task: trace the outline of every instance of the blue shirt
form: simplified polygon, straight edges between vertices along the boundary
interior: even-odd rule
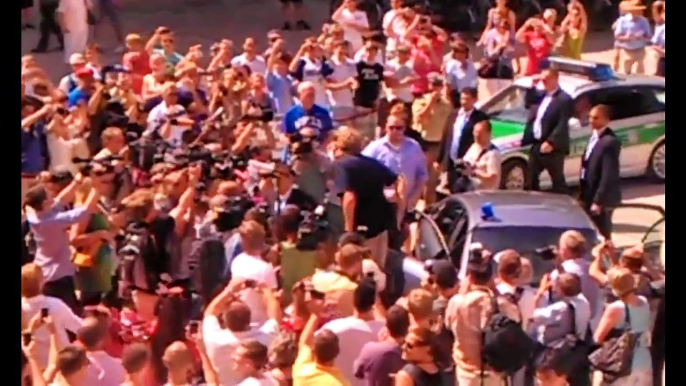
[[[382,137],[372,142],[363,150],[362,154],[371,158],[376,159],[396,174],[403,177],[407,186],[405,199],[407,200],[412,197],[416,197],[423,185],[428,179],[428,173],[425,155],[420,146],[414,139],[409,138],[405,138],[399,147],[392,146],[387,137]]]
[[[82,102],[87,104],[91,96],[89,91],[78,88],[73,89],[68,95],[68,106],[73,107],[78,106]]]
[[[266,76],[266,83],[269,95],[274,102],[275,108],[275,114],[282,115],[286,113],[294,104],[295,88],[293,85],[293,78],[289,75],[282,76],[273,72],[269,72]]]
[[[316,104],[314,104],[307,112],[301,104],[296,104],[289,109],[284,116],[282,122],[282,132],[288,135],[296,133],[302,128],[307,127],[317,129],[319,130],[321,138],[325,138],[326,134],[333,129],[333,122],[328,110]]]
[[[45,130],[45,124],[41,122],[37,122],[28,130],[21,130],[21,173],[37,174],[48,169],[48,161],[46,155],[48,154]]]
[[[463,66],[460,62],[454,59],[450,59],[445,65],[445,69],[446,79],[450,88],[454,90],[460,91],[466,88],[478,88],[478,75],[475,66],[471,60],[467,60],[465,68]]]
[[[641,16],[633,17],[630,13],[622,16],[618,19],[614,33],[615,38],[628,35],[635,36],[639,35],[642,37],[631,40],[621,42],[617,40],[615,44],[616,47],[628,50],[637,50],[646,47],[649,43],[649,39],[652,35],[650,25],[648,21],[645,17]]]
[[[91,214],[86,207],[80,207],[75,209],[65,210],[57,205],[39,214],[31,213],[27,214],[27,219],[36,244],[36,250],[34,262],[41,267],[44,277],[44,283],[75,275],[75,268],[71,260],[72,254],[70,248],[69,236],[67,231],[70,226],[86,218]]]
[[[162,55],[168,63],[174,66],[176,66],[182,59],[183,61],[183,56],[175,52],[168,54],[166,54],[162,48],[157,48],[152,52]]]

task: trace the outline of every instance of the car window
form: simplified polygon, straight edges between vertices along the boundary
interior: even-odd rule
[[[480,108],[492,119],[511,122],[526,123],[528,115],[526,101],[527,88],[515,85],[512,85],[493,96],[494,97]]]
[[[514,249],[530,260],[534,271],[532,283],[537,286],[543,274],[553,271],[553,262],[545,260],[539,255],[535,253],[536,249],[558,244],[561,234],[569,228],[539,227],[497,226],[495,227],[476,228],[472,235],[472,242],[480,242],[488,250],[494,254],[507,249]],[[585,237],[589,245],[595,245],[597,242],[597,237],[595,231],[589,228],[578,229]]]
[[[643,86],[636,89],[644,96],[643,102],[645,106],[644,107],[648,113],[663,112],[665,111],[665,88],[656,86]]]
[[[624,203],[614,209],[612,214],[613,234],[613,242],[619,251],[643,242],[650,261],[656,264],[659,262],[659,249],[664,239],[664,213],[659,207],[651,205],[636,203]]]
[[[664,103],[660,103],[658,97],[658,89],[652,89],[646,86],[627,87],[622,86],[620,87],[612,87],[589,91],[581,96],[587,96],[592,106],[599,104],[603,104],[609,107],[612,120],[627,119],[657,112],[664,111]]]
[[[451,241],[451,235],[455,234],[456,227],[463,227],[466,220],[466,212],[464,208],[458,201],[451,199],[447,199],[429,207],[425,212],[427,216],[422,216],[419,222],[419,229],[421,237],[421,242],[418,247],[417,254],[420,260],[434,259],[444,251],[440,238],[442,237],[447,244]]]

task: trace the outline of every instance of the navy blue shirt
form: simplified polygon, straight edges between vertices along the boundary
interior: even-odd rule
[[[336,193],[341,196],[346,192],[353,192],[357,200],[354,225],[356,229],[362,225],[368,229],[364,234],[367,238],[372,238],[387,230],[392,228],[396,218],[393,207],[384,194],[384,189],[394,184],[399,176],[380,162],[372,158],[363,155],[343,156],[334,162],[336,181]]]

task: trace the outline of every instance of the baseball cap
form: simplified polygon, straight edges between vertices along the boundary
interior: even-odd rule
[[[84,67],[79,69],[73,74],[78,77],[93,77],[94,75],[94,73],[92,69],[87,67]]]
[[[69,64],[72,65],[85,64],[87,63],[83,54],[79,53],[75,53],[70,56],[69,60]]]
[[[435,282],[440,288],[451,288],[457,285],[458,279],[458,273],[454,266],[452,262],[448,260],[438,260],[433,263],[431,267],[433,274]]]

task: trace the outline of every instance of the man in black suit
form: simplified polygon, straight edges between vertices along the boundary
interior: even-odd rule
[[[560,89],[558,81],[559,75],[558,71],[552,67],[542,71],[540,77],[533,82],[532,87],[527,97],[533,106],[529,108],[529,116],[522,140],[522,146],[531,145],[529,160],[529,173],[527,190],[540,191],[540,175],[543,170],[547,171],[551,178],[554,192],[568,194],[564,173],[564,161],[569,152],[570,143],[568,122],[571,116],[573,108],[572,98],[566,93]],[[543,85],[544,92],[540,92],[536,88],[539,82]]]
[[[437,161],[433,166],[441,172],[446,171],[447,173],[448,186],[453,186],[453,182],[459,177],[455,171],[455,161],[462,158],[467,151],[474,142],[473,128],[479,122],[488,120],[488,116],[483,112],[475,108],[477,91],[475,88],[463,88],[460,92],[460,104],[461,108],[455,109],[447,119],[446,124],[439,146],[439,150]]]
[[[621,149],[621,145],[614,132],[607,126],[610,119],[608,106],[598,105],[591,109],[589,116],[589,123],[593,130],[581,162],[580,191],[580,200],[603,236],[610,239],[612,231],[611,214],[614,207],[621,203],[620,176],[619,158]]]

